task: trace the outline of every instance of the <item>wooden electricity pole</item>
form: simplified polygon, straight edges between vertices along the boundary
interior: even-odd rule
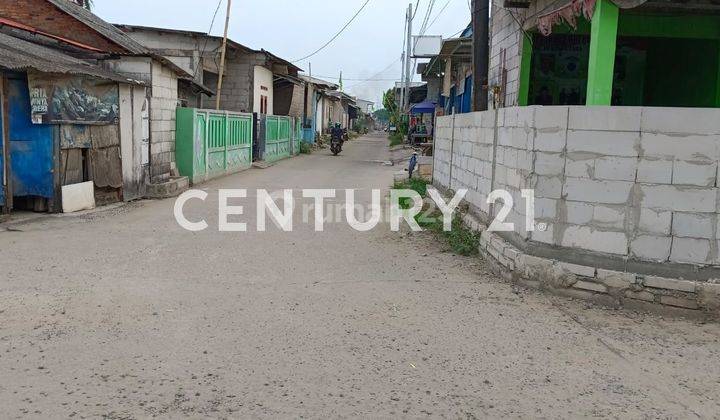
[[[216,110],[220,110],[221,100],[221,92],[222,88],[225,65],[226,52],[227,46],[228,32],[230,17],[231,10],[232,0],[228,0],[224,33],[221,51],[221,59],[220,63],[218,80],[216,96]]]

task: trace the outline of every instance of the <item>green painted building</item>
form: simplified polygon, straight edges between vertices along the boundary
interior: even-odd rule
[[[684,107],[720,107],[720,10],[712,1],[575,0],[515,2],[506,4],[505,0],[495,0],[493,12],[490,83],[501,96],[504,106],[523,105],[594,105]]]

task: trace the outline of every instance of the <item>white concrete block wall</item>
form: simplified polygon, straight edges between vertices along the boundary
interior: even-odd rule
[[[176,73],[157,61],[152,62],[152,82],[150,108],[150,130],[151,134],[150,157],[150,170],[151,182],[163,182],[169,179],[175,167],[175,142],[176,120],[176,110],[178,103],[178,79]]]
[[[439,118],[435,160],[436,182],[443,187],[471,189],[467,200],[486,217],[491,217],[490,208],[485,202],[490,191],[504,188],[514,197],[515,205],[507,221],[516,222],[515,233],[523,239],[652,262],[668,262],[714,265],[720,264],[718,170],[720,162],[720,110],[624,107],[514,107],[480,113],[457,115],[453,135],[452,116]],[[527,233],[524,224],[525,208],[521,190],[527,188],[535,190],[535,221],[547,223],[547,230]]]

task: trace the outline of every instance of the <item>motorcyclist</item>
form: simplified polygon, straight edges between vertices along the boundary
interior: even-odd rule
[[[331,131],[331,138],[335,139],[339,139],[342,144],[343,141],[343,137],[344,133],[340,123],[335,123]]]

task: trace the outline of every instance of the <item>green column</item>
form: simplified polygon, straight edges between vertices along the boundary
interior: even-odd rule
[[[521,106],[527,106],[529,102],[529,91],[532,57],[532,43],[531,38],[532,34],[528,33],[523,33],[522,38],[521,65],[520,69],[519,82],[518,105]]]
[[[618,25],[619,8],[609,0],[598,0],[591,24],[591,37],[589,59],[587,94],[587,105],[611,105]]]

